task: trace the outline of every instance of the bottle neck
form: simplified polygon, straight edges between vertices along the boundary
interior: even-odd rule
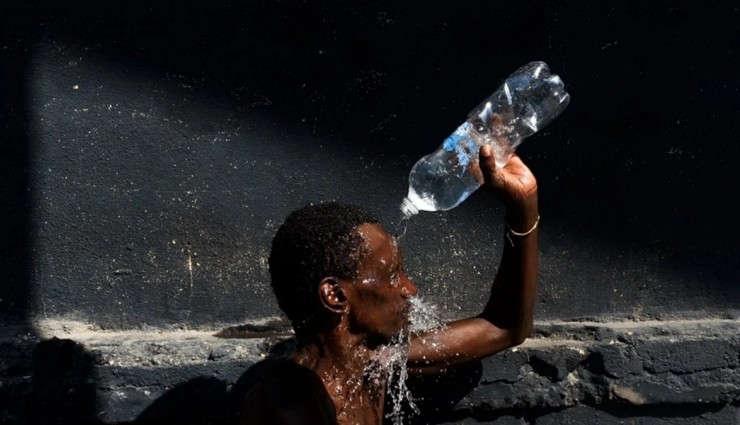
[[[418,209],[408,197],[405,197],[402,202],[400,208],[405,217],[410,217],[414,215],[418,214],[419,210]]]

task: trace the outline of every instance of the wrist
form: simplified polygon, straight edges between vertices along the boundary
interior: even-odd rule
[[[505,218],[506,223],[510,230],[520,233],[525,233],[535,226],[539,219],[539,214],[537,194],[538,193],[534,192],[507,207]]]

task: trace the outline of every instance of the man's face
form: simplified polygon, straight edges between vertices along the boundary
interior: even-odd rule
[[[363,224],[357,228],[365,243],[366,254],[360,263],[358,277],[348,287],[347,296],[350,303],[350,323],[354,332],[381,336],[386,341],[398,334],[408,321],[408,298],[416,294],[417,289],[404,272],[402,254],[394,238],[376,224]]]

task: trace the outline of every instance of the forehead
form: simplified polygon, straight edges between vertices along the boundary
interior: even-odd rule
[[[364,241],[365,247],[369,250],[362,265],[371,265],[367,262],[385,264],[389,265],[397,258],[399,251],[395,238],[390,235],[377,224],[361,224],[357,229]]]

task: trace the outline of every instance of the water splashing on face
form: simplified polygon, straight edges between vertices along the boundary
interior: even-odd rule
[[[435,332],[444,328],[444,324],[437,312],[436,306],[426,302],[420,297],[414,296],[409,299],[409,326],[401,331],[388,344],[383,346],[375,352],[364,372],[365,381],[380,388],[385,382],[386,392],[392,407],[385,415],[395,425],[402,425],[407,413],[419,415],[420,411],[407,385],[408,374],[409,338],[413,335],[427,331],[432,340]],[[404,409],[405,405],[409,409]]]
[[[409,298],[409,331],[412,333],[420,333],[426,331],[443,328],[444,326],[444,322],[438,313],[438,310],[436,305],[429,303],[419,296],[414,296]]]

